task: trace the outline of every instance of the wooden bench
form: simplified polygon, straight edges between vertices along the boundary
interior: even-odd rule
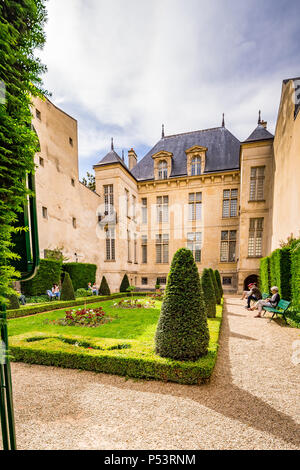
[[[289,307],[291,303],[292,302],[287,301],[282,299],[283,300],[280,300],[276,308],[274,308],[266,306],[263,307],[264,313],[264,315],[266,311],[273,313],[272,318],[271,316],[270,322],[274,317],[276,315],[282,315],[286,323],[287,323],[287,320],[285,314]]]

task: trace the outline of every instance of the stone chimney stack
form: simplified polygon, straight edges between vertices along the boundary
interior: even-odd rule
[[[137,162],[137,156],[132,147],[130,151],[128,151],[128,158],[129,166],[129,170],[131,170],[136,166]]]
[[[265,129],[267,129],[267,122],[263,120],[262,119],[261,124]]]

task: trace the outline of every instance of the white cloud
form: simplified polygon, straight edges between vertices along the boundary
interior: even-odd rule
[[[48,0],[47,43],[41,58],[49,66],[45,82],[47,88],[53,92],[53,101],[79,119],[80,157],[89,158],[96,153],[100,156],[109,149],[110,136],[113,131],[118,146],[126,148],[144,145],[154,145],[159,138],[161,122],[165,122],[167,134],[216,126],[220,125],[222,112],[226,112],[226,126],[240,138],[246,138],[255,126],[259,109],[263,109],[263,118],[271,121],[271,132],[274,128],[282,78],[295,74],[295,59],[290,61],[283,58],[283,50],[288,50],[288,43],[296,26],[292,21],[288,32],[285,20],[281,22],[286,39],[281,38],[280,27],[275,30],[272,18],[263,11],[262,3],[255,0],[243,2],[232,0],[109,0]],[[256,25],[264,30],[255,31]]]

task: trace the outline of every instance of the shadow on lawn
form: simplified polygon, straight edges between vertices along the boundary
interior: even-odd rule
[[[160,394],[171,395],[185,399],[190,399],[227,417],[241,422],[258,430],[272,435],[299,448],[300,444],[300,429],[298,424],[289,416],[277,410],[262,399],[239,387],[233,383],[233,378],[231,372],[229,342],[230,337],[239,338],[243,340],[256,340],[250,337],[231,332],[229,325],[227,307],[225,302],[223,322],[220,338],[220,346],[216,368],[210,383],[206,385],[196,386],[188,386],[168,383],[156,382],[151,382],[151,392]],[[124,382],[120,377],[115,380],[114,386],[121,388],[137,390],[142,392],[145,386],[145,391],[149,392],[149,386],[144,383],[135,383],[131,381]],[[105,383],[104,375],[100,382]]]

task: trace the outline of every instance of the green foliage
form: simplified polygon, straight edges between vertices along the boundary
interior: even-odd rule
[[[209,268],[210,274],[213,282],[214,290],[216,301],[216,302],[219,306],[221,304],[221,300],[222,296],[221,297],[219,287],[218,285],[215,274],[214,270],[211,268]]]
[[[87,177],[85,178],[84,176],[82,179],[82,184],[86,185],[85,186],[93,191],[95,191],[96,190],[95,177],[94,175],[88,172],[86,174]]]
[[[26,297],[26,302],[29,303],[41,303],[50,302],[49,296],[47,295],[39,295],[41,296]]]
[[[24,205],[27,201],[28,192],[25,179],[26,172],[34,172],[34,156],[39,147],[38,139],[36,134],[31,127],[32,116],[30,110],[31,96],[42,95],[40,75],[46,69],[35,56],[35,51],[43,46],[45,39],[43,30],[46,14],[43,0],[5,0],[0,3],[0,83],[1,87],[5,86],[5,94],[0,104],[0,225],[1,229],[0,244],[0,298],[4,300],[3,295],[14,294],[10,286],[13,279],[19,275],[11,265],[16,258],[12,241],[12,234],[22,228],[17,226],[17,214],[23,211]]]
[[[106,279],[105,276],[103,276],[101,282],[99,292],[100,295],[110,295],[111,292]]]
[[[291,263],[290,248],[281,248],[283,249],[278,249],[273,252],[270,257],[270,282],[274,287],[274,285],[278,287],[281,298],[285,300],[291,300]]]
[[[65,272],[64,280],[63,280],[61,292],[61,301],[75,300],[75,295],[73,285],[70,276],[68,272]]]
[[[48,289],[51,289],[54,283],[59,285],[60,281],[61,273],[62,266],[60,261],[55,260],[41,259],[39,268],[37,273],[35,277],[31,280],[22,282],[21,285],[22,293],[26,296],[38,296],[46,293]]]
[[[260,289],[262,293],[269,293],[272,286],[270,284],[270,257],[265,257],[260,260],[260,276],[259,281]]]
[[[300,244],[296,244],[295,248],[291,249],[291,284],[292,304],[294,309],[300,313]]]
[[[223,290],[221,278],[220,274],[221,273],[217,270],[214,271],[215,275],[215,276],[219,290],[220,298],[224,297],[223,296]]]
[[[7,306],[8,309],[19,309],[20,307],[19,299],[18,298],[19,296],[15,294],[9,294],[7,297],[9,302]]]
[[[162,357],[166,357],[178,360],[189,360],[194,361],[208,353],[207,351],[209,340],[209,335],[202,291],[197,267],[192,252],[184,248],[180,248],[175,254],[173,258],[168,279],[155,338],[156,346],[156,353]]]
[[[209,269],[205,268],[202,273],[201,279],[201,283],[203,292],[203,297],[205,306],[206,314],[208,318],[214,318],[216,315],[216,301],[214,287],[211,275]]]
[[[92,292],[89,288],[89,290],[82,288],[78,288],[80,289],[77,289],[75,293],[75,297],[78,298],[82,297],[91,296],[92,294]]]
[[[86,287],[90,281],[93,285],[94,281],[95,283],[97,267],[95,264],[83,263],[79,263],[73,262],[71,263],[67,263],[63,264],[63,271],[68,272],[70,276],[75,290]]]
[[[122,280],[120,287],[120,292],[127,292],[128,287],[130,287],[130,285],[127,274],[125,274]]]

